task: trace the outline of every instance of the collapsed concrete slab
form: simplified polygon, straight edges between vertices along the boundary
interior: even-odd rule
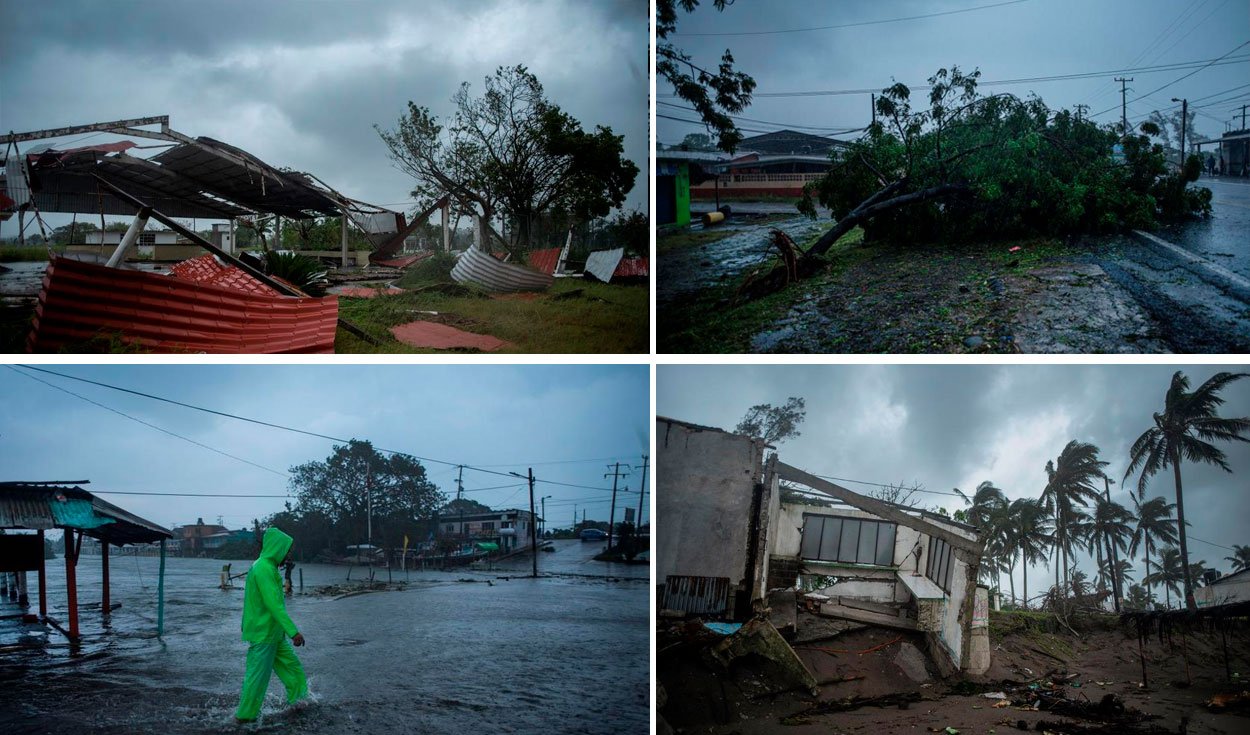
[[[768,675],[760,681],[761,694],[773,694],[800,688],[816,693],[817,680],[774,626],[766,620],[757,618],[745,623],[739,630],[708,650],[709,657],[728,670],[736,660],[754,656],[767,662]]]

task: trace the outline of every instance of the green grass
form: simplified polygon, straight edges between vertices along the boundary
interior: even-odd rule
[[[687,230],[683,230],[669,234],[659,234],[657,238],[657,254],[661,255],[694,246],[703,245],[718,241],[736,233],[736,230]]]
[[[822,258],[826,265],[823,273],[765,297],[738,304],[733,303],[743,279],[741,275],[731,277],[716,286],[701,290],[687,299],[672,303],[657,324],[658,352],[665,353],[741,353],[751,351],[751,338],[769,324],[782,317],[793,303],[812,291],[821,289],[828,280],[836,277],[853,264],[872,255],[869,249],[857,247],[864,237],[862,229],[856,228],[841,238]],[[834,224],[830,222],[810,240],[799,245],[805,250]]]
[[[375,346],[340,329],[336,339],[336,353],[386,352],[403,353],[441,351],[413,348],[395,340],[387,328],[420,319],[435,320],[466,331],[487,334],[514,344],[513,352],[544,353],[649,353],[649,289],[644,285],[613,285],[568,278],[558,279],[550,289],[531,300],[519,298],[496,299],[474,289],[457,287],[441,292],[437,290],[381,296],[371,299],[340,298],[340,316],[383,342]],[[409,273],[402,282],[407,289],[433,285],[421,282],[419,274]],[[439,271],[438,265],[430,265],[425,275]],[[436,311],[438,315],[417,313],[423,311]]]
[[[14,246],[4,246],[0,248],[0,262],[31,262],[44,261],[48,260],[48,248],[44,246],[28,246],[24,247]]]

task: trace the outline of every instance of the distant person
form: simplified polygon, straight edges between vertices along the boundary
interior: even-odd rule
[[[304,646],[305,640],[285,611],[283,586],[278,567],[284,563],[294,539],[274,526],[265,531],[260,555],[247,574],[242,622],[242,640],[249,642],[240,704],[235,715],[236,720],[245,722],[257,719],[269,685],[271,674],[276,674],[286,688],[288,703],[292,704],[309,696],[304,669],[291,646]]]
[[[295,566],[294,562],[288,559],[282,565],[284,569],[285,586],[284,590],[287,595],[291,594],[293,590],[292,574]]]

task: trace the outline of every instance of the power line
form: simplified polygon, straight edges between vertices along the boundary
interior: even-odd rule
[[[899,488],[906,491],[912,491],[933,494],[947,495],[957,497],[964,497],[957,493],[941,491],[929,490],[919,487],[902,487],[898,485],[879,483],[820,475],[813,475],[823,479],[860,484],[885,488]]]
[[[1198,68],[1193,71],[1138,97],[1135,102],[1163,90],[1215,64],[1239,49],[1247,45],[1250,45],[1250,41],[1246,41],[1231,50],[1222,56]],[[1111,107],[1089,117],[1096,117],[1114,109],[1114,105]]]
[[[694,37],[698,36],[709,37],[738,36],[772,35],[818,31],[852,27],[858,27],[923,19],[964,13],[1027,2],[1027,0],[1009,0],[1009,1],[963,9],[912,16],[833,25],[765,31],[717,32],[699,32],[674,34],[686,37]]]
[[[94,494],[110,494],[152,496],[185,497],[217,497],[240,498],[290,498],[290,495],[240,494],[202,493],[156,492],[122,491],[114,491],[96,490],[90,491]]]
[[[29,365],[19,365],[18,367],[90,384],[219,416],[336,442],[347,443],[351,440],[227,413],[105,383],[65,374]],[[374,446],[375,450],[389,454],[403,456],[426,462],[458,467],[503,477],[514,477],[511,473],[488,469],[484,467],[426,457],[405,452]],[[147,425],[230,457],[284,476],[290,474],[267,468],[194,441],[147,423]],[[60,387],[27,374],[30,378],[142,423],[146,423]],[[580,488],[610,491],[609,488],[573,484],[535,478],[537,481]],[[10,369],[17,370],[12,366],[5,366]]]
[[[736,115],[727,115],[732,119],[777,126],[782,128],[793,129],[803,129],[821,131],[838,131],[848,129],[863,129],[861,128],[852,128],[852,126],[812,126],[787,123],[757,119]],[[692,112],[699,112],[695,108],[657,100],[657,104]]]
[[[1158,65],[1066,74],[1047,75],[1034,77],[978,81],[978,87],[1020,84],[1100,77],[1108,75],[1131,73],[1159,73],[1211,66],[1220,66],[1245,62],[1250,59],[1250,53],[1229,57],[1230,53],[1215,59],[1204,59]],[[753,98],[801,97],[870,94],[880,92],[882,87],[869,88],[784,92],[754,92]],[[907,85],[911,91],[930,89],[931,85]],[[658,95],[658,97],[675,98],[676,94]]]
[[[5,365],[5,367],[23,376],[80,399],[106,410],[166,434],[227,457],[284,477],[290,476],[288,472],[282,472],[237,456],[148,422],[116,409],[110,407],[62,387],[41,379],[36,376],[23,373],[12,366]]]

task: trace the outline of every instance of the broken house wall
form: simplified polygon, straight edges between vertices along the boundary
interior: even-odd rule
[[[750,438],[657,416],[656,425],[656,514],[664,522],[657,525],[656,552],[656,579],[662,590],[669,575],[722,578],[731,584],[730,614],[736,616],[745,611],[733,609],[733,592],[762,588],[765,570],[766,531],[758,533],[757,562],[753,582],[746,579],[752,527],[758,517],[766,517],[770,494],[762,484],[764,442]],[[757,485],[761,485],[760,505],[756,507]]]
[[[775,515],[770,531],[770,564],[795,562],[801,574],[840,577],[841,581],[820,590],[822,594],[885,603],[910,601],[912,595],[898,580],[895,569],[801,559],[800,554],[805,514],[835,516],[873,520],[887,520],[866,511],[844,505],[829,507],[783,503]],[[972,623],[966,610],[968,601],[970,566],[959,554],[955,554],[951,571],[950,592],[941,603],[938,629],[931,633],[932,647],[938,648],[954,667],[961,667],[967,658],[964,654],[965,627]],[[919,568],[922,575],[927,564],[929,535],[900,524],[896,528],[893,562],[901,574],[912,574]],[[976,540],[976,532],[930,517],[925,519],[965,538]],[[921,550],[919,561],[911,552],[918,542]]]

